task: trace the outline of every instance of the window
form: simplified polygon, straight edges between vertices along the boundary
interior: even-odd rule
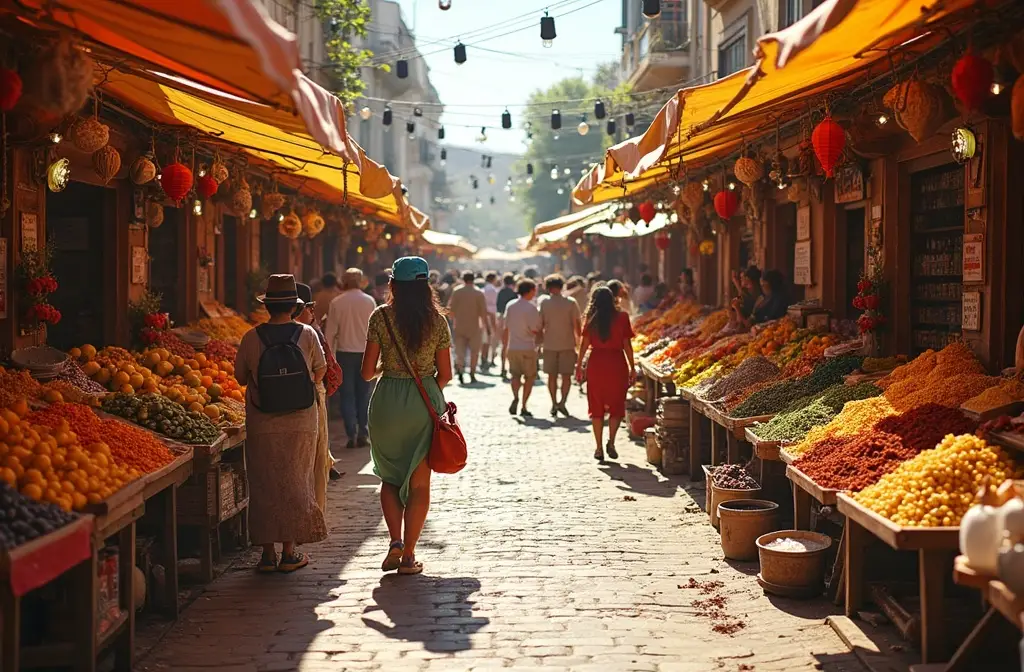
[[[717,75],[721,78],[740,70],[747,65],[748,50],[746,44],[746,32],[744,28],[719,47]]]
[[[784,0],[780,4],[782,14],[780,24],[780,28],[788,27],[803,17],[803,0]]]

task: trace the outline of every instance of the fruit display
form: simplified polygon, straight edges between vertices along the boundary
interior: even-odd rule
[[[882,419],[896,414],[896,411],[884,396],[877,396],[858,401],[851,401],[845,404],[842,410],[828,424],[811,429],[801,441],[786,448],[787,452],[793,455],[800,455],[815,447],[818,443],[827,439],[847,437],[869,429]]]
[[[853,356],[845,356],[827,360],[818,365],[810,374],[799,378],[787,379],[759,391],[749,397],[732,411],[733,417],[752,417],[777,413],[802,397],[822,392],[830,386],[843,382],[843,377],[857,368],[860,364],[862,358]]]
[[[207,358],[217,362],[224,361],[234,363],[238,352],[238,347],[224,340],[216,339],[211,339],[204,348],[203,352]]]
[[[195,349],[176,334],[170,331],[162,330],[155,333],[149,345],[151,347],[161,348],[167,350],[173,355],[188,359],[194,358],[196,353]]]
[[[77,362],[69,361],[55,374],[57,379],[75,387],[84,394],[91,395],[104,395],[107,391],[104,386],[93,380],[85,373]]]
[[[855,495],[855,501],[901,526],[920,527],[957,526],[974,501],[977,491],[987,479],[997,484],[1014,474],[1013,461],[998,447],[987,444],[983,439],[969,434],[957,436],[950,434],[934,447],[901,464],[895,469]]]
[[[27,370],[17,370],[0,367],[0,407],[9,407],[20,399],[27,397],[31,398],[38,397],[41,389],[40,383],[32,377]]]
[[[220,435],[220,431],[204,412],[193,410],[187,411],[179,404],[163,396],[151,394],[139,395],[115,394],[104,401],[102,407],[104,411],[127,419],[151,430],[187,444],[211,445]]]
[[[189,327],[202,331],[212,338],[230,342],[238,342],[245,333],[254,326],[239,316],[231,315],[226,317],[210,318],[205,318],[189,325]]]
[[[50,503],[35,501],[21,494],[8,484],[0,481],[0,550],[7,551],[40,537],[55,531],[74,521],[78,516]]]
[[[66,401],[93,406],[98,406],[107,390],[102,390],[101,394],[88,393],[83,391],[77,386],[65,380],[57,379],[41,385],[37,398],[48,403],[57,403]]]
[[[732,463],[734,464],[724,464],[716,467],[712,473],[712,479],[715,486],[725,489],[756,489],[761,487],[758,483],[747,471],[743,465]]]
[[[155,391],[159,383],[159,379],[152,370],[138,363],[131,355],[126,359],[120,357],[118,352],[118,357],[108,357],[98,356],[94,359],[85,363],[82,367],[82,372],[97,383],[106,387],[109,391],[130,394]]]
[[[955,409],[931,403],[904,413],[881,419],[871,427],[853,435],[823,439],[793,463],[822,487],[855,491],[863,489],[922,451],[932,448],[950,433],[959,434],[973,432],[977,425]]]
[[[864,373],[869,374],[879,373],[885,371],[890,371],[901,365],[906,363],[905,357],[895,357],[876,358],[878,357],[866,357],[862,363],[860,370]]]

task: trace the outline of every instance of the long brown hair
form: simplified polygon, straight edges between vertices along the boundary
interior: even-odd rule
[[[606,341],[610,338],[613,320],[616,314],[615,298],[612,290],[606,286],[600,286],[595,288],[591,294],[585,317],[586,330],[595,329],[601,340]]]
[[[435,321],[441,318],[443,312],[436,294],[426,278],[408,281],[399,281],[392,279],[390,285],[391,289],[387,304],[391,306],[396,328],[402,339],[410,357],[424,344],[434,327]]]

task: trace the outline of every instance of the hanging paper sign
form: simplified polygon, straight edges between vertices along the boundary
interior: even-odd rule
[[[209,267],[198,267],[198,273],[197,284],[198,292],[203,293],[208,293],[211,291],[210,286],[210,271]]]
[[[797,240],[802,241],[809,240],[811,236],[811,209],[809,204],[798,208],[796,221],[797,235]]]
[[[963,238],[962,269],[963,283],[983,283],[985,279],[984,268],[984,258],[985,236],[981,233],[965,234]]]
[[[965,331],[981,331],[981,292],[975,291],[963,292],[962,299],[962,329]]]
[[[147,251],[145,247],[141,246],[133,246],[131,257],[131,284],[144,284],[146,281]]]
[[[0,319],[6,319],[8,315],[7,307],[8,301],[7,254],[7,238],[0,238]]]
[[[864,174],[857,162],[850,162],[835,170],[835,203],[846,203],[859,201],[865,199]]]
[[[812,255],[811,240],[794,243],[794,265],[793,282],[797,285],[812,285],[812,278],[811,268],[812,262]]]
[[[35,213],[22,212],[21,217],[21,251],[36,250],[38,245],[38,219]]]

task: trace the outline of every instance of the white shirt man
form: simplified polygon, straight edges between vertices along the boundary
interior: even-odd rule
[[[332,300],[328,309],[325,336],[330,346],[335,352],[360,353],[364,352],[367,336],[369,319],[376,306],[375,299],[356,287],[346,289]]]
[[[335,351],[337,360],[342,369],[343,380],[339,393],[347,438],[347,448],[368,447],[368,409],[370,386],[361,376],[362,354],[366,346],[369,319],[376,307],[375,299],[362,290],[363,274],[359,269],[348,269],[343,276],[343,292],[331,301],[327,314],[325,337],[329,346]]]
[[[501,337],[497,330],[497,322],[498,284],[499,280],[497,274],[493,272],[488,272],[485,277],[485,283],[482,289],[484,295],[487,312],[486,335],[485,341],[482,351],[481,367],[488,368],[493,366]]]

